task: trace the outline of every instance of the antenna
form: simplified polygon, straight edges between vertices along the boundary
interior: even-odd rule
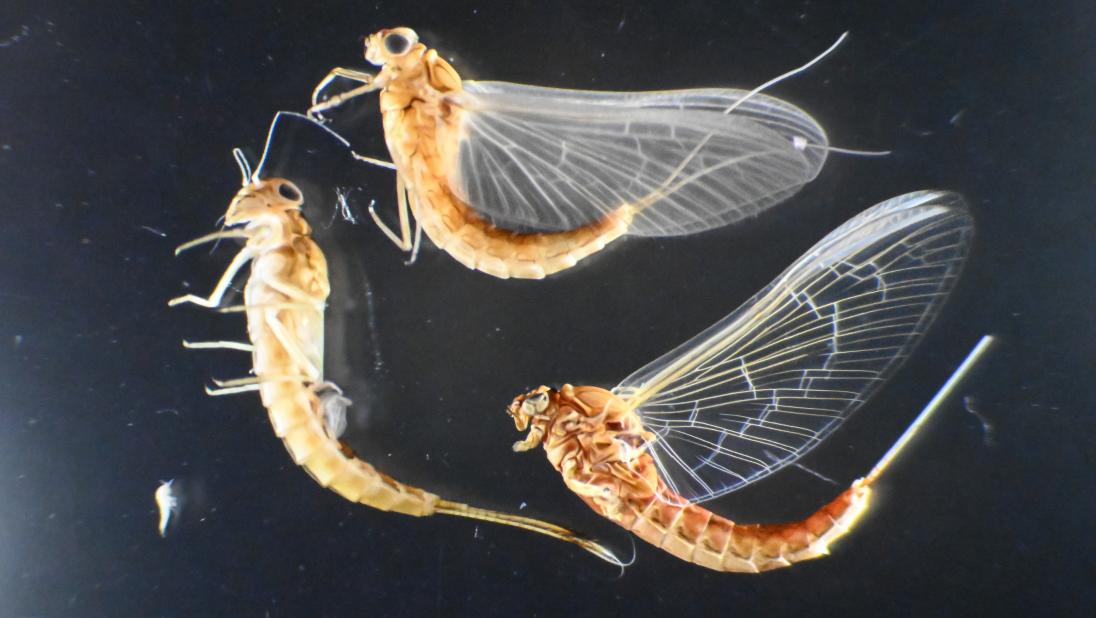
[[[242,177],[242,186],[247,186],[253,177],[252,171],[250,165],[241,149],[237,147],[232,150],[233,155],[240,169]]]

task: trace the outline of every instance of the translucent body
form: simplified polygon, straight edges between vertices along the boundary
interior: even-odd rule
[[[541,388],[515,399],[508,410],[519,430],[529,429],[528,437],[513,447],[520,452],[542,444],[565,483],[595,511],[678,557],[716,570],[753,572],[767,570],[825,554],[830,543],[846,533],[869,505],[871,487],[885,463],[803,521],[772,525],[739,525],[698,504],[751,483],[798,459],[833,432],[904,359],[929,324],[958,276],[972,236],[972,223],[958,195],[929,191],[908,194],[874,206],[835,230],[750,301],[702,333],[630,376],[612,392],[596,387]],[[900,445],[883,459],[889,463]]]
[[[417,516],[433,515],[439,499],[436,495],[391,479],[360,458],[352,456],[339,441],[336,428],[329,429],[325,417],[331,417],[330,408],[339,405],[337,388],[323,381],[323,317],[326,300],[330,292],[325,256],[310,236],[311,230],[300,211],[302,202],[299,190],[285,179],[255,180],[244,186],[233,199],[225,217],[226,226],[244,226],[230,232],[247,240],[226,276],[231,281],[233,270],[251,261],[251,272],[244,289],[244,300],[255,379],[232,382],[225,391],[258,390],[276,435],[282,439],[294,462],[303,467],[317,482],[350,500],[376,508]]]
[[[826,135],[811,117],[794,106],[768,96],[727,89],[626,93],[575,91],[496,82],[463,82],[452,66],[420,42],[409,28],[380,30],[366,40],[366,59],[383,67],[377,75],[337,68],[315,89],[312,112],[316,114],[366,92],[379,90],[386,142],[398,175],[401,205],[408,206],[427,237],[467,266],[500,277],[540,278],[569,267],[625,234],[664,236],[688,234],[735,222],[785,199],[818,174],[827,153]],[[316,101],[324,88],[338,76],[364,84],[323,102]],[[401,212],[402,238],[395,240],[411,251],[410,231]]]
[[[346,406],[351,405],[336,386],[323,380],[323,339],[324,307],[330,291],[326,261],[320,248],[311,238],[311,230],[301,213],[302,195],[295,185],[283,179],[248,180],[245,172],[245,184],[233,200],[224,219],[228,229],[183,245],[180,250],[218,238],[237,237],[247,241],[208,299],[190,295],[171,300],[172,305],[188,302],[215,308],[236,272],[250,261],[252,269],[243,293],[250,343],[208,342],[187,346],[251,351],[254,377],[220,383],[222,388],[208,392],[215,395],[258,390],[276,435],[282,439],[294,462],[304,468],[318,483],[349,500],[382,510],[417,516],[427,516],[439,513],[510,525],[573,543],[610,562],[620,563],[608,550],[563,528],[545,522],[443,500],[433,493],[396,481],[357,456],[338,438],[345,426]]]

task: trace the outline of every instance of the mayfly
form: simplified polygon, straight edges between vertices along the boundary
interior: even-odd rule
[[[323,379],[324,308],[330,289],[325,256],[311,237],[311,229],[302,214],[303,194],[295,184],[282,178],[260,179],[258,170],[252,173],[240,150],[234,151],[243,176],[243,186],[234,197],[224,217],[225,229],[180,245],[175,254],[217,239],[238,238],[246,241],[208,297],[188,294],[171,300],[168,305],[188,303],[216,309],[237,272],[250,261],[252,271],[244,289],[244,306],[220,310],[246,312],[250,343],[226,341],[184,342],[185,348],[241,350],[252,355],[254,377],[215,382],[218,388],[206,390],[211,396],[258,391],[277,436],[282,439],[294,462],[303,467],[318,483],[349,500],[379,509],[415,516],[444,514],[509,525],[544,534],[579,546],[605,560],[620,565],[620,561],[607,549],[566,529],[542,521],[474,507],[443,499],[425,490],[396,481],[355,455],[351,448],[339,439],[346,426],[346,411],[350,403],[337,386]]]
[[[830,544],[847,532],[868,506],[873,482],[901,446],[897,445],[874,470],[805,520],[780,524],[737,524],[698,504],[744,487],[799,459],[828,436],[879,386],[907,355],[951,289],[964,261],[972,234],[972,221],[959,195],[930,191],[905,194],[870,208],[835,230],[747,303],[694,338],[628,377],[612,391],[588,386],[541,387],[515,399],[508,409],[518,430],[530,433],[513,447],[516,452],[542,445],[567,486],[595,511],[680,559],[720,571],[758,572],[825,555]]]
[[[600,92],[547,88],[500,82],[465,81],[434,49],[428,49],[408,27],[381,30],[365,39],[365,59],[381,68],[376,75],[343,67],[333,69],[313,92],[310,114],[316,117],[354,97],[378,90],[385,138],[393,162],[358,155],[360,160],[396,170],[399,233],[389,228],[372,208],[369,213],[386,236],[414,259],[423,233],[464,265],[498,277],[540,278],[568,268],[623,235],[674,236],[694,233],[737,222],[788,198],[818,174],[829,150],[826,133],[808,113],[780,99],[760,94],[760,90],[817,62],[841,41],[812,61],[753,90],[705,89],[645,92]],[[341,78],[361,85],[321,101],[321,96],[331,83]],[[412,235],[409,211],[416,220]]]

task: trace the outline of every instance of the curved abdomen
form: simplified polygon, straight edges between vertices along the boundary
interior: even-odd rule
[[[452,154],[439,154],[437,123],[442,121],[412,105],[400,109],[393,100],[397,95],[382,96],[386,139],[407,189],[409,206],[428,238],[467,267],[498,277],[538,279],[571,267],[626,233],[631,220],[631,209],[627,205],[597,221],[573,230],[539,233],[520,233],[496,227],[477,213],[450,190],[445,160],[454,161]]]
[[[360,503],[382,510],[417,516],[428,516],[434,513],[438,497],[421,489],[401,483],[378,471],[368,463],[347,452],[337,439],[331,438],[325,430],[320,397],[313,386],[307,386],[299,382],[264,382],[263,395],[275,434],[282,439],[294,462],[303,468],[322,486],[334,491],[350,501]]]
[[[297,236],[296,241],[257,256],[252,263],[252,273],[245,290],[249,336],[253,345],[254,373],[259,382],[259,393],[276,435],[282,439],[294,462],[305,469],[321,486],[333,490],[349,500],[383,510],[418,516],[432,515],[439,498],[428,492],[396,481],[350,453],[326,428],[321,390],[338,393],[323,382],[322,370],[324,305],[329,289],[325,262],[318,246],[307,237]],[[281,286],[295,289],[300,296],[309,298],[310,302],[291,298],[269,283],[268,279],[276,280]]]
[[[617,523],[649,543],[666,551],[681,559],[715,570],[733,572],[758,572],[789,566],[794,563],[826,555],[829,545],[848,532],[869,504],[871,491],[869,486],[858,481],[846,491],[808,517],[800,521],[778,524],[738,524],[696,504],[681,506],[653,497],[641,500],[626,500]],[[600,508],[587,499],[591,507],[600,512]],[[672,501],[673,493],[665,493]]]

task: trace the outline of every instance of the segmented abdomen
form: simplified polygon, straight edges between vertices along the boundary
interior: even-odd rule
[[[321,401],[314,385],[307,386],[299,382],[271,383],[269,390],[270,404],[267,409],[275,434],[282,439],[294,462],[302,467],[322,486],[338,493],[348,500],[364,504],[381,510],[392,511],[415,516],[433,515],[438,497],[426,491],[401,483],[378,471],[368,463],[348,453],[338,440],[328,436],[324,426]]]
[[[326,427],[322,397],[338,395],[338,391],[322,381],[324,307],[329,288],[325,262],[318,246],[308,236],[296,235],[292,242],[261,254],[253,260],[251,276],[245,290],[249,335],[253,345],[254,372],[260,383],[260,395],[276,435],[282,439],[294,462],[301,466],[322,486],[338,493],[347,499],[379,509],[417,516],[433,515],[438,496],[398,482],[352,454]],[[280,288],[292,288],[299,298],[291,298],[268,282],[276,281]]]
[[[631,207],[623,206],[612,214],[580,228],[560,232],[520,233],[496,227],[473,210],[449,189],[447,165],[454,165],[451,154],[444,157],[439,154],[435,116],[421,113],[413,107],[385,111],[385,128],[390,150],[407,186],[409,205],[426,235],[438,246],[467,267],[501,278],[517,278],[538,279],[573,266],[626,233],[631,219]]]
[[[666,551],[681,559],[718,571],[741,572],[758,572],[789,566],[794,563],[826,555],[829,545],[846,533],[868,506],[871,488],[858,482],[804,520],[779,524],[738,524],[696,504],[674,505],[673,500],[679,498],[668,492],[666,500],[653,497],[640,500],[625,500],[618,523],[649,543]],[[591,507],[600,512],[598,507],[587,500]],[[660,491],[669,492],[667,488],[661,486]]]

